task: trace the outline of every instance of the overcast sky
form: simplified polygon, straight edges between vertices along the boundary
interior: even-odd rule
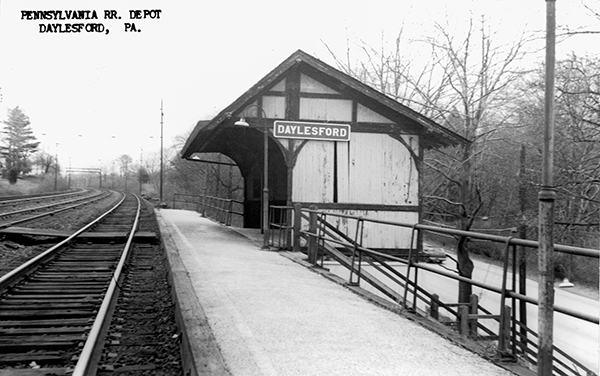
[[[164,146],[172,145],[175,137],[189,132],[198,120],[210,119],[296,50],[300,49],[330,64],[336,66],[326,45],[340,56],[345,54],[346,40],[361,40],[378,46],[383,38],[390,43],[402,27],[406,38],[417,39],[428,36],[436,21],[459,33],[469,15],[486,15],[499,37],[508,42],[523,30],[545,30],[545,0],[453,0],[374,0],[359,2],[318,0],[296,1],[164,1],[0,0],[0,86],[1,90],[0,119],[5,120],[7,109],[18,106],[30,117],[32,129],[49,152],[57,152],[62,167],[106,167],[119,154],[128,154],[138,161],[141,151],[148,154],[159,152],[160,106],[164,100]],[[589,25],[598,30],[598,22],[588,15],[580,0],[557,0],[557,23],[574,28]],[[95,10],[99,19],[66,21],[22,19],[22,10]],[[51,24],[80,23],[100,23],[110,32],[42,33]],[[579,52],[598,46],[590,37],[578,37],[559,47],[558,53]],[[160,10],[159,19],[130,19],[130,10]],[[116,10],[120,19],[104,19],[104,10]],[[125,32],[125,23],[133,23],[138,32]],[[599,0],[583,0],[599,8]]]

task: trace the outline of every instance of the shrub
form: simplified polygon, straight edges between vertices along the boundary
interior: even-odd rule
[[[18,170],[14,169],[12,169],[8,171],[8,173],[7,178],[10,184],[16,184],[18,179],[18,174],[19,174]]]

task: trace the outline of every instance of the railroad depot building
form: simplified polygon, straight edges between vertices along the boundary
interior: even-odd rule
[[[424,150],[454,145],[468,141],[462,137],[368,86],[302,51],[298,50],[274,69],[210,121],[199,121],[182,150],[182,158],[198,159],[202,153],[221,153],[232,159],[238,166],[244,179],[244,227],[260,227],[264,166],[263,160],[265,139],[268,145],[268,200],[271,205],[291,205],[299,203],[307,207],[313,204],[324,210],[376,219],[412,223],[420,222],[422,209],[420,181]],[[381,249],[405,249],[410,247],[410,229],[402,230],[388,226],[365,226],[363,246]],[[337,224],[341,229],[348,224],[340,220]]]

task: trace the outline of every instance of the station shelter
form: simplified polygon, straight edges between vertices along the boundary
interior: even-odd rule
[[[421,178],[424,149],[445,147],[467,142],[463,137],[354,78],[302,51],[298,50],[285,60],[211,120],[198,123],[182,149],[182,158],[195,160],[203,153],[221,153],[232,159],[238,166],[244,179],[244,226],[259,228],[261,221],[261,209],[264,175],[268,176],[268,201],[270,205],[292,205],[299,203],[306,207],[315,204],[318,208],[332,212],[406,223],[420,223],[422,214],[421,193]],[[400,231],[396,228],[366,227],[363,245],[378,249],[406,249],[411,245],[410,229]],[[268,163],[264,164],[265,146]],[[337,225],[344,227],[341,219]]]

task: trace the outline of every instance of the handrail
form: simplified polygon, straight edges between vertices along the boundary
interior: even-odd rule
[[[235,203],[244,204],[244,202],[239,200],[233,199],[226,199],[215,196],[203,195],[192,194],[182,193],[174,193],[174,196],[183,196],[199,198],[211,198],[223,200],[231,201]]]
[[[498,236],[461,230],[450,229],[426,225],[415,224],[410,226],[418,229],[438,232],[475,238],[514,245],[519,245],[531,247],[539,247],[538,242],[519,238]],[[510,297],[530,303],[535,305],[539,304],[538,300],[506,289],[499,288],[448,272],[434,268],[428,265],[413,261],[410,265],[418,267],[443,276],[474,285],[499,294],[505,293]],[[409,227],[407,224],[398,222],[368,219],[364,217],[353,216],[349,215],[329,212],[321,210],[302,209],[302,211],[324,214],[331,216],[341,217],[389,225],[397,225],[401,227]],[[600,318],[596,316],[583,314],[568,308],[554,305],[555,311],[574,317],[597,324],[600,324]],[[563,250],[570,249],[576,254],[589,257],[599,257],[600,251],[557,244],[554,248]],[[360,246],[356,247],[362,252],[379,256],[394,261],[409,263],[406,260]],[[575,253],[575,249],[582,250],[585,252]],[[304,233],[312,236],[316,235],[304,231]],[[335,240],[328,240],[335,243],[342,244]],[[329,223],[326,224],[332,227]]]
[[[423,230],[428,231],[485,240],[500,243],[507,243],[513,245],[522,246],[532,248],[539,248],[539,242],[537,241],[512,237],[502,236],[463,230],[419,224],[413,224],[401,222],[364,218],[365,221],[378,224],[389,225],[407,228],[415,228],[419,230]],[[558,252],[566,253],[583,256],[596,258],[600,258],[600,250],[586,248],[559,244],[554,244],[554,250]],[[322,210],[304,209],[301,210],[308,213],[313,212],[320,214],[324,214],[331,215],[342,218],[355,219],[359,217],[350,215],[330,212]]]
[[[173,207],[175,207],[175,202],[181,202],[195,204],[196,206],[196,210],[204,216],[212,218],[228,226],[231,225],[233,215],[244,216],[244,213],[239,211],[234,210],[234,204],[244,205],[244,202],[233,199],[227,199],[213,196],[188,194],[182,193],[175,193],[173,199]],[[196,198],[200,199],[197,201],[177,200],[177,196],[183,196]]]
[[[539,305],[538,299],[517,293],[515,289],[516,270],[512,270],[512,289],[508,284],[506,273],[509,265],[510,256],[515,264],[517,247],[538,248],[540,244],[536,241],[506,236],[492,235],[474,231],[469,231],[425,225],[375,219],[317,209],[315,205],[307,208],[297,204],[292,208],[288,206],[270,206],[281,211],[276,219],[270,218],[269,223],[272,228],[288,229],[292,223],[293,238],[278,244],[289,248],[289,241],[293,242],[295,251],[300,251],[300,239],[306,239],[308,262],[318,266],[319,259],[323,260],[322,252],[326,252],[344,266],[350,270],[349,286],[360,283],[360,265],[363,255],[370,256],[363,260],[374,267],[377,262],[381,266],[374,269],[414,296],[413,309],[417,299],[426,303],[436,302],[438,307],[442,307],[458,318],[465,315],[487,334],[494,333],[479,320],[485,316],[495,319],[499,324],[498,335],[498,356],[515,356],[515,348],[520,348],[524,355],[535,352],[535,347],[527,347],[528,339],[519,340],[524,333],[517,333],[517,327],[524,325],[517,320],[515,309],[517,301]],[[417,252],[408,260],[362,246],[362,235],[353,239],[351,235],[341,230],[328,221],[332,217],[343,218],[356,221],[356,232],[365,222],[412,229],[411,239],[418,235],[414,232],[426,231],[483,240],[503,244],[504,252],[502,286],[498,287],[458,275],[418,261],[422,252]],[[501,295],[500,315],[495,315],[477,305],[469,309],[462,307],[457,311],[449,308],[457,304],[442,303],[436,295],[423,290],[417,283],[417,275],[412,279],[396,270],[385,261],[393,261],[405,264],[417,271],[421,269],[455,280],[467,283]],[[559,244],[554,244],[554,250],[558,252],[592,258],[600,258],[600,250]],[[555,305],[554,310],[559,313],[595,324],[599,324],[599,318],[593,314],[583,313],[570,308]],[[572,366],[567,365],[558,359],[555,365],[555,373],[566,374],[560,367],[564,367],[570,372],[576,374],[576,368],[587,370],[584,366],[557,348],[555,353],[565,357]],[[388,294],[391,289],[375,279],[381,286],[373,285],[378,290],[396,300]],[[339,246],[350,252],[350,257],[336,250]],[[354,226],[348,220],[345,227],[348,233]],[[354,282],[352,275],[358,271],[358,282]],[[476,314],[478,309],[483,312],[484,316]],[[355,255],[359,261],[356,267],[354,259]],[[373,279],[370,275],[367,281],[372,284]],[[342,264],[340,256],[347,258]],[[411,243],[410,247],[411,251],[415,245]],[[286,218],[286,222],[282,223],[282,218]],[[423,296],[429,297],[429,302]]]

